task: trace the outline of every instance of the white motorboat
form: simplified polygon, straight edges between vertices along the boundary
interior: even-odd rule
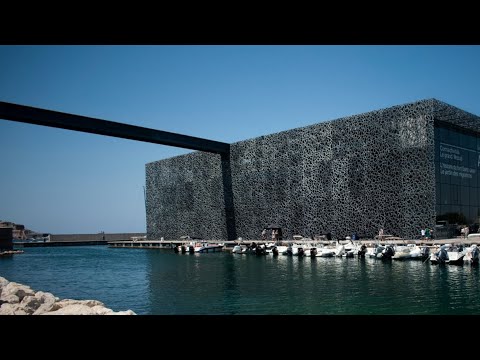
[[[367,247],[366,254],[367,257],[374,258],[380,258],[383,256],[382,253],[385,249],[385,248],[383,245],[377,244],[375,246],[371,247]]]
[[[336,248],[326,247],[317,247],[317,252],[316,257],[334,257],[336,254]]]
[[[337,242],[337,245],[335,249],[335,256],[340,257],[344,255],[345,253],[345,246]]]
[[[344,245],[344,253],[341,255],[344,257],[352,257],[357,256],[359,251],[360,251],[360,244],[357,244],[352,241],[350,241],[350,242]]]
[[[210,244],[206,242],[204,243],[196,243],[194,248],[194,252],[202,253],[217,252],[221,252],[223,249],[224,245],[218,244]]]
[[[235,254],[244,254],[246,252],[247,246],[245,245],[235,245],[232,250],[232,253]]]
[[[396,246],[395,251],[395,253],[392,258],[394,260],[418,259],[422,259],[422,249],[415,244],[407,244],[406,246],[402,245]]]
[[[464,257],[464,262],[470,263],[472,266],[480,264],[479,263],[480,255],[480,251],[479,247],[475,244],[474,244],[469,247],[466,248],[466,253]]]
[[[441,246],[439,251],[435,253],[435,252],[430,255],[430,260],[432,264],[446,264],[459,265],[463,265],[465,255],[467,254],[467,249],[461,244],[459,245],[445,244]]]

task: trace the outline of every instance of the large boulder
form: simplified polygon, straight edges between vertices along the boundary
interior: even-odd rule
[[[34,315],[39,315],[43,313],[56,310],[60,308],[59,306],[56,306],[56,298],[53,294],[46,292],[45,292],[40,291],[35,294],[35,299],[36,297],[39,301],[41,305],[37,308],[33,314]]]
[[[25,296],[34,296],[35,292],[28,286],[24,285],[14,282],[9,282],[7,285],[2,288],[2,296],[7,295],[14,295],[18,296],[20,302]]]
[[[12,304],[19,303],[20,301],[19,297],[15,295],[11,294],[6,294],[4,291],[0,297],[0,301],[3,303],[8,303]]]
[[[25,296],[22,300],[20,304],[20,306],[24,311],[30,315],[34,313],[41,305],[42,304],[40,300],[35,296]]]
[[[8,280],[2,277],[0,277],[0,298],[1,298],[3,286],[4,288],[9,282]],[[0,305],[5,301],[0,300]]]
[[[13,304],[5,303],[1,305],[0,310],[0,315],[28,315],[28,314],[23,308],[20,304]]]
[[[0,277],[0,288],[1,288],[7,285],[9,282],[8,280],[2,277]]]

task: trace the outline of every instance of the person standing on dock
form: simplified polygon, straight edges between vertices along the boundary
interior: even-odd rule
[[[272,238],[272,241],[275,242],[276,242],[277,236],[278,233],[276,229],[273,229],[272,232],[272,236],[271,234]]]
[[[262,231],[261,235],[262,239],[262,240],[266,240],[266,230],[265,227]]]
[[[428,241],[430,238],[430,229],[427,227],[425,230],[425,237]]]

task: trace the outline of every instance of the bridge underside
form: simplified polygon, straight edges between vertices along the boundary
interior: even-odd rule
[[[137,126],[94,118],[21,105],[4,102],[0,102],[0,118],[7,120],[65,129],[134,140],[190,149],[221,154],[228,154],[230,145],[226,143],[195,137],[163,131]]]
[[[223,191],[225,199],[226,224],[228,239],[236,239],[230,160],[230,144],[196,137],[179,134],[132,125],[89,117],[27,106],[5,102],[0,102],[0,119],[70,130],[145,142],[178,147],[212,153],[220,154],[222,161],[222,169]]]

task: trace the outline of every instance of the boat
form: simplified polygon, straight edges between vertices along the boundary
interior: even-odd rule
[[[223,251],[223,249],[224,245],[216,244],[210,244],[207,242],[204,242],[200,243],[196,243],[194,248],[194,252],[199,253],[219,252]]]
[[[418,259],[422,259],[422,249],[418,246],[415,244],[407,244],[406,246],[404,245],[396,246],[395,251],[395,253],[392,258],[394,260]]]
[[[305,253],[304,246],[301,244],[293,244],[291,248],[292,252],[292,256],[296,256],[301,257],[305,255]]]
[[[371,247],[367,247],[366,252],[366,256],[372,258],[382,258],[385,247],[382,245],[378,243]]]
[[[337,245],[335,249],[335,256],[340,257],[344,255],[346,251],[345,250],[345,246],[341,244],[337,240]]]
[[[288,246],[281,245],[277,245],[279,246],[276,246],[272,249],[272,253],[273,255],[286,254],[287,250],[288,250]]]
[[[342,257],[346,257],[348,258],[356,256],[359,252],[360,250],[360,244],[356,243],[354,243],[351,239],[350,242],[345,245],[344,246],[344,252],[342,255]]]
[[[480,256],[480,250],[476,244],[472,245],[465,250],[467,250],[466,254],[464,258],[464,262],[468,262],[469,263],[473,266],[477,266],[479,264]]]
[[[235,254],[244,254],[246,252],[247,246],[245,245],[235,245],[232,250],[232,253]]]
[[[336,254],[336,248],[334,248],[327,246],[320,246],[322,247],[317,247],[317,252],[315,256],[318,257],[334,257]]]
[[[441,246],[439,251],[435,253],[431,253],[430,260],[432,264],[446,264],[459,265],[463,265],[465,256],[467,252],[466,248],[461,244],[459,245],[445,244]]]
[[[371,247],[367,248],[366,255],[369,257],[384,260],[391,260],[395,254],[395,250],[393,245],[390,244],[382,245],[378,243]]]

